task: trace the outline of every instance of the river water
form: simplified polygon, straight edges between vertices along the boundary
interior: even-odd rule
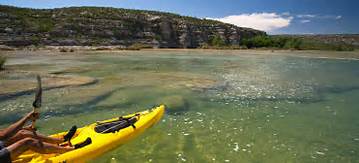
[[[95,162],[274,162],[359,162],[359,60],[346,60],[306,58],[284,55],[237,54],[224,51],[203,52],[197,51],[138,51],[136,52],[123,52],[119,54],[107,52],[48,56],[32,55],[22,55],[9,58],[8,65],[26,70],[39,71],[59,74],[89,76],[98,79],[98,83],[88,86],[53,89],[44,92],[43,106],[41,110],[42,117],[37,124],[40,132],[50,134],[66,130],[75,124],[79,126],[133,112],[143,110],[162,103],[172,106],[159,124],[156,125],[134,140],[98,158]],[[30,111],[33,95],[25,95],[16,98],[0,101],[0,127],[15,121],[26,112]]]

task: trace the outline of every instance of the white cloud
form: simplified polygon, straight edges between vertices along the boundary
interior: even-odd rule
[[[280,15],[286,16],[290,16],[290,12],[284,12]]]
[[[267,13],[262,13],[243,14],[237,15],[232,15],[221,18],[209,18],[207,19],[212,19],[236,25],[241,27],[245,27],[252,28],[269,32],[280,28],[288,27],[292,21],[293,17],[288,16],[275,13]]]
[[[298,14],[300,15],[295,15],[299,18],[313,18],[317,17],[317,15],[309,14]]]
[[[305,19],[304,20],[300,20],[301,23],[307,23],[311,22],[311,20]]]
[[[337,20],[342,18],[342,16],[340,15],[321,15],[317,17],[320,19],[336,19]]]
[[[337,20],[342,19],[342,16],[340,15],[327,15],[311,14],[299,14],[294,16],[300,20],[297,20],[301,23],[308,23],[313,21],[322,20]]]
[[[335,19],[337,20],[342,18],[342,16],[340,15],[324,15],[308,14],[300,14],[296,15],[297,18],[306,19]]]

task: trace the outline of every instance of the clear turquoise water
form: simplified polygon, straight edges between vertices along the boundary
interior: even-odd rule
[[[169,51],[155,52],[146,52],[138,51],[119,55],[108,53],[89,55],[41,56],[11,57],[8,64],[19,64],[38,65],[40,69],[52,72],[59,72],[69,75],[81,75],[94,77],[100,80],[97,84],[88,86],[57,89],[44,92],[44,97],[41,120],[37,124],[41,132],[49,134],[65,130],[74,124],[80,126],[99,120],[146,109],[173,97],[181,97],[186,103],[182,111],[177,113],[172,112],[165,115],[161,122],[133,141],[105,154],[93,162],[326,162],[359,162],[359,61],[350,60],[321,59],[292,57],[281,55],[229,55],[217,54],[227,52],[205,52],[173,52]],[[2,127],[14,121],[24,113],[30,110],[33,95],[28,95],[0,102],[0,123]]]

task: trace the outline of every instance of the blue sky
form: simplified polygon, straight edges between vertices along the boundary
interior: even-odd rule
[[[124,8],[154,10],[171,12],[189,16],[193,16],[201,18],[210,18],[234,24],[240,26],[250,27],[264,30],[271,34],[286,33],[292,34],[327,33],[359,33],[359,0],[206,0],[116,0],[88,0],[84,1],[76,0],[63,0],[59,1],[53,0],[0,0],[0,4],[36,8],[55,8],[73,6],[102,6]]]

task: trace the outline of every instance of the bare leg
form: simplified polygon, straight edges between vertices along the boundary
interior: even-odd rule
[[[14,159],[16,158],[24,152],[28,150],[31,150],[35,152],[43,154],[56,153],[62,153],[70,151],[74,149],[74,147],[63,147],[52,144],[46,143],[40,143],[40,141],[32,138],[25,138],[5,148],[10,152],[10,154],[12,159]]]
[[[33,111],[29,113],[21,119],[15,123],[11,125],[7,128],[1,131],[0,132],[0,139],[4,140],[9,138],[14,135],[20,130],[22,129],[22,128],[28,120],[30,120],[35,117],[37,116],[38,118],[38,113],[36,113]]]
[[[15,143],[16,142],[25,138],[32,138],[37,139],[44,142],[54,144],[59,144],[63,142],[65,140],[56,138],[48,137],[40,134],[36,134],[35,136],[34,132],[33,132],[26,130],[21,130],[13,136],[8,139],[5,143],[6,143],[6,146],[8,146]]]

